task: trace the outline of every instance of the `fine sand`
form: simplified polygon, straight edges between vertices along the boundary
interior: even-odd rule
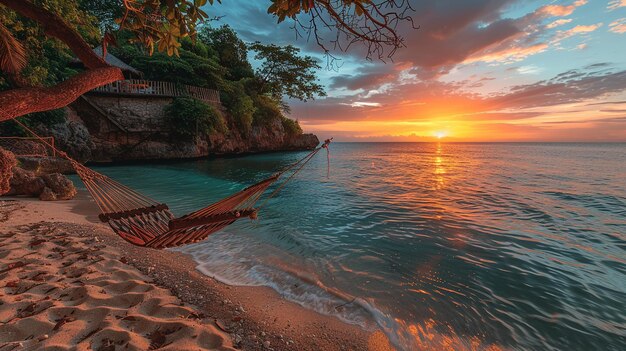
[[[346,324],[333,317],[321,315],[283,299],[271,289],[259,287],[233,287],[222,284],[198,272],[194,261],[182,253],[140,248],[126,243],[104,225],[97,222],[97,209],[83,192],[76,199],[63,202],[42,202],[30,199],[12,199],[0,202],[0,350],[227,350],[392,350],[382,332],[367,332],[356,326]]]

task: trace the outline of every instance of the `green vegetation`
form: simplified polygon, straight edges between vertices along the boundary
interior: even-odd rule
[[[73,56],[67,47],[62,43],[45,35],[44,29],[33,22],[18,15],[4,6],[0,6],[0,26],[3,25],[10,32],[17,42],[17,51],[22,50],[28,55],[26,65],[21,71],[18,79],[17,74],[10,74],[0,69],[0,90],[5,90],[15,85],[17,78],[23,85],[38,86],[51,86],[74,75],[79,72],[69,67]],[[41,1],[48,9],[57,13],[73,28],[77,29],[88,43],[97,46],[100,36],[97,18],[82,10],[75,0],[45,0]]]
[[[61,123],[64,123],[66,119],[66,113],[64,109],[58,109],[42,112],[29,114],[18,118],[19,121],[30,128],[38,128],[39,126],[48,127]],[[12,120],[0,123],[0,135],[5,136],[32,137],[23,127],[22,127]]]
[[[283,97],[306,100],[325,95],[322,86],[318,84],[314,71],[320,68],[313,57],[301,57],[298,49],[292,46],[263,45],[258,42],[247,46],[228,25],[217,28],[202,27],[195,42],[187,38],[181,39],[181,45],[178,49],[178,55],[171,56],[161,53],[150,53],[144,49],[127,41],[109,49],[110,52],[144,73],[144,79],[174,82],[220,90],[222,103],[232,118],[232,126],[245,134],[249,133],[253,126],[271,127],[273,121],[281,122],[290,133],[302,133],[297,121],[283,122],[287,118],[283,113],[288,111],[288,105],[283,101]],[[254,58],[260,62],[259,68],[255,71],[248,60],[248,49],[256,53]],[[181,122],[182,125],[190,121]]]
[[[166,107],[166,122],[176,136],[183,137],[188,139],[197,136],[217,132],[224,133],[229,132],[224,119],[221,113],[213,107],[193,98],[187,97],[179,97]]]

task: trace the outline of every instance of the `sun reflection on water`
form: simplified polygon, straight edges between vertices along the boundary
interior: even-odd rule
[[[435,183],[436,181],[435,187],[438,191],[445,187],[445,179],[444,175],[446,174],[446,169],[444,166],[444,159],[442,156],[442,143],[437,143],[434,166],[435,164]]]

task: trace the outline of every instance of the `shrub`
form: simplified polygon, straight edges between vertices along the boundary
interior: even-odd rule
[[[254,104],[256,108],[254,115],[254,124],[262,126],[270,126],[273,121],[282,117],[282,112],[278,104],[274,100],[269,97],[261,95],[257,95],[254,100]]]
[[[256,109],[254,106],[253,100],[248,96],[244,94],[239,94],[236,98],[234,103],[231,107],[230,111],[237,126],[242,132],[247,133],[251,130],[252,125],[254,116]]]
[[[42,112],[34,113],[19,117],[19,121],[29,127],[34,128],[41,126],[45,128],[50,127],[56,124],[65,123],[66,119],[66,112],[64,108]],[[5,136],[32,136],[18,124],[11,120],[0,123],[0,135]]]
[[[296,136],[294,135],[299,135],[303,133],[303,131],[298,121],[285,117],[283,117],[282,120],[282,124],[286,134],[289,135]]]
[[[165,109],[166,122],[170,129],[173,135],[186,138],[191,138],[198,135],[207,134],[217,132],[226,133],[228,129],[221,113],[211,106],[201,101],[188,97],[178,97]]]

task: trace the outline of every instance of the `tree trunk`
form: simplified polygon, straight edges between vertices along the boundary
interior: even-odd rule
[[[23,88],[0,92],[0,122],[15,118],[29,113],[45,111],[61,108],[66,106],[83,94],[95,88],[115,81],[124,79],[122,72],[119,68],[113,67],[104,67],[102,68],[92,69],[76,75],[61,83],[55,86],[40,88]]]

